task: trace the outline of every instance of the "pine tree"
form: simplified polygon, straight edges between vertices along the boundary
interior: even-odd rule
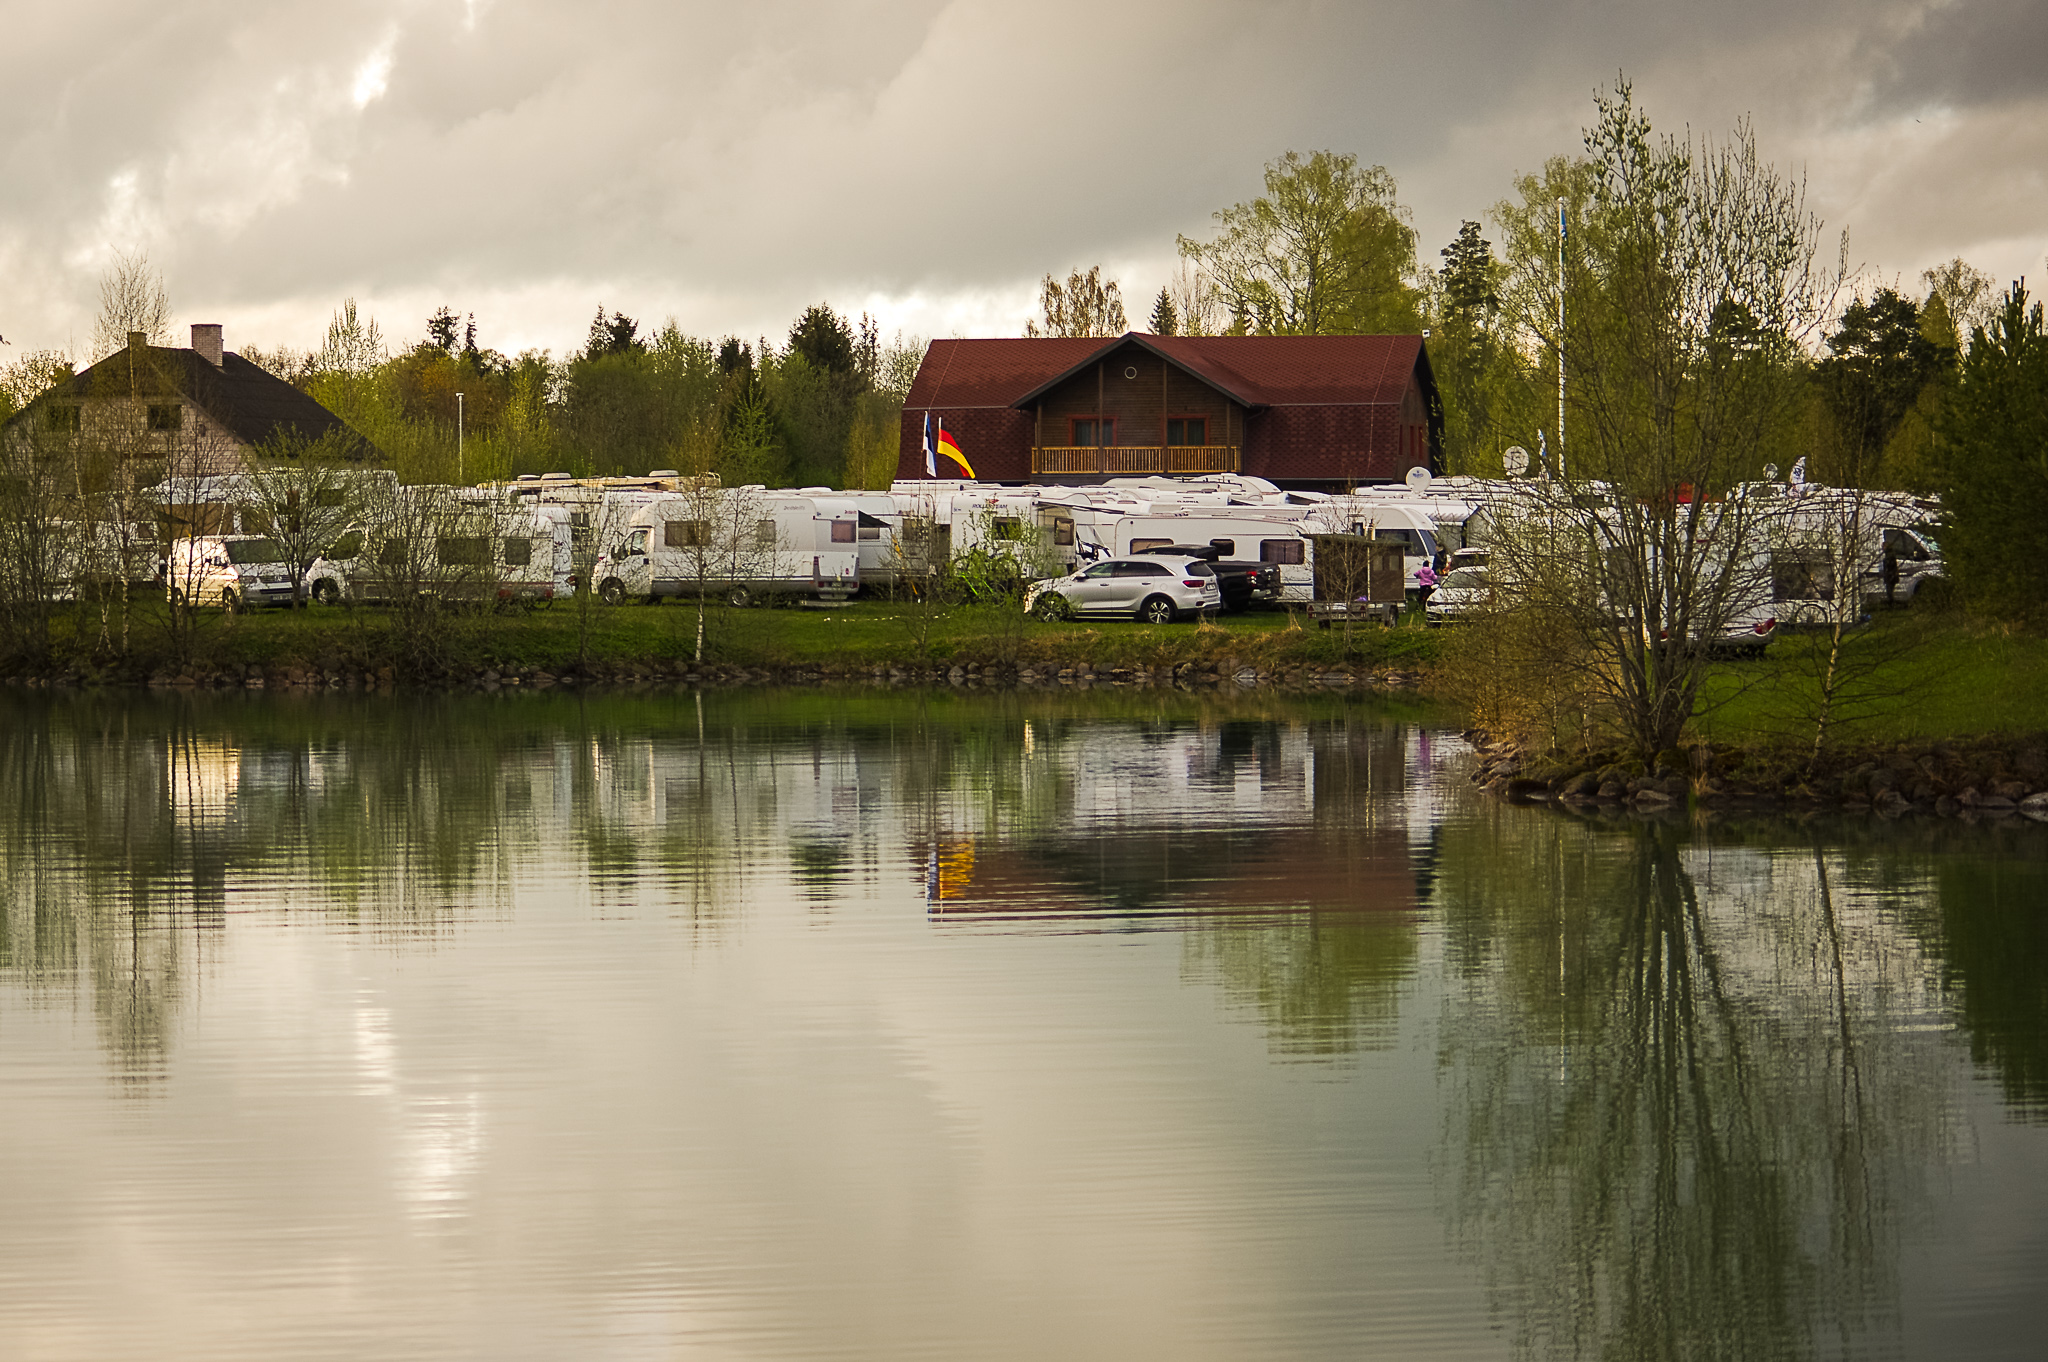
[[[1151,314],[1150,323],[1153,333],[1157,335],[1170,336],[1178,334],[1178,320],[1177,313],[1168,289],[1162,286]]]

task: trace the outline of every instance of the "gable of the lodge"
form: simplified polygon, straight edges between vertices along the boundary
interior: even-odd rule
[[[1113,339],[1033,338],[933,341],[904,407],[898,477],[924,478],[923,438],[927,419],[951,432],[981,479],[1002,482],[1086,483],[1131,474],[1240,471],[1290,486],[1317,487],[1399,479],[1411,466],[1440,467],[1441,414],[1421,337],[1163,337],[1132,333]],[[958,470],[941,459],[940,476],[958,476]]]

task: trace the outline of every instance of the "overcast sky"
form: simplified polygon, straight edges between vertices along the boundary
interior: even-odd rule
[[[2039,0],[1734,0],[1662,6],[1618,0],[1125,4],[1110,0],[679,3],[675,0],[343,0],[306,4],[88,0],[84,5],[9,5],[0,170],[0,363],[35,348],[87,346],[101,272],[113,252],[144,250],[166,278],[180,338],[191,321],[223,322],[229,345],[315,347],[336,304],[353,295],[397,344],[417,339],[434,307],[475,313],[482,345],[574,350],[599,304],[697,334],[783,337],[802,306],[821,300],[915,336],[1019,334],[1041,275],[1101,262],[1121,282],[1136,323],[1173,266],[1175,233],[1203,234],[1214,210],[1257,194],[1262,163],[1289,148],[1346,150],[1394,171],[1431,263],[1459,225],[1509,193],[1511,175],[1578,146],[1595,91],[1624,69],[1658,127],[1719,133],[1749,113],[1768,158],[1807,174],[1813,207],[1851,235],[1851,258],[1889,281],[1959,254],[2000,279],[2048,274],[2048,5]]]

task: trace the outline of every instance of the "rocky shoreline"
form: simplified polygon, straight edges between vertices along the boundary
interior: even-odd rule
[[[1548,803],[1577,812],[1622,811],[1644,815],[1690,810],[1826,810],[1884,818],[1927,817],[1975,820],[2022,818],[2048,823],[2048,734],[1963,739],[1919,745],[1866,746],[1828,753],[1816,766],[1803,753],[1704,743],[1666,750],[1648,764],[1615,750],[1567,754],[1531,752],[1519,744],[1476,732],[1466,734],[1479,756],[1472,778],[1481,789],[1512,803]]]
[[[248,664],[159,670],[137,678],[76,674],[5,678],[8,686],[65,690],[108,686],[167,691],[427,691],[501,693],[523,691],[652,689],[662,687],[751,687],[845,685],[898,688],[1085,689],[1102,688],[1235,688],[1292,691],[1352,691],[1415,692],[1425,680],[1419,671],[1388,668],[1256,667],[1225,659],[1218,663],[1182,663],[1170,666],[1106,666],[1081,660],[1068,664],[1032,664],[905,662],[859,665],[807,664],[766,667],[646,659],[597,662],[553,669],[494,666],[451,674],[434,683],[401,679],[392,667],[362,668]]]

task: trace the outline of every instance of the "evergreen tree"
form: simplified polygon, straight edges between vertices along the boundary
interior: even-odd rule
[[[1176,310],[1169,291],[1166,287],[1162,287],[1155,301],[1150,320],[1152,331],[1155,335],[1171,336],[1178,333],[1178,319]]]
[[[827,304],[819,304],[805,309],[791,329],[789,343],[791,351],[801,355],[817,371],[846,377],[854,374],[858,366],[855,339],[850,325]]]
[[[427,323],[427,330],[430,343],[445,354],[453,355],[456,351],[459,319],[451,309],[444,305],[430,317]]]
[[[1838,331],[1827,339],[1830,356],[1815,366],[1815,377],[1833,423],[1839,452],[1833,480],[1856,487],[1881,485],[1883,452],[1930,380],[1954,358],[1953,350],[1945,350],[1924,334],[1918,305],[1889,288],[1882,288],[1867,301],[1858,297],[1843,313]]]
[[[1976,328],[1959,369],[1951,402],[1939,422],[1946,526],[1942,537],[1947,564],[1972,600],[1996,613],[2038,625],[2048,618],[2048,523],[2039,510],[2048,500],[2048,337],[2040,302],[2030,303],[2023,283],[2014,283],[1987,327]]]

